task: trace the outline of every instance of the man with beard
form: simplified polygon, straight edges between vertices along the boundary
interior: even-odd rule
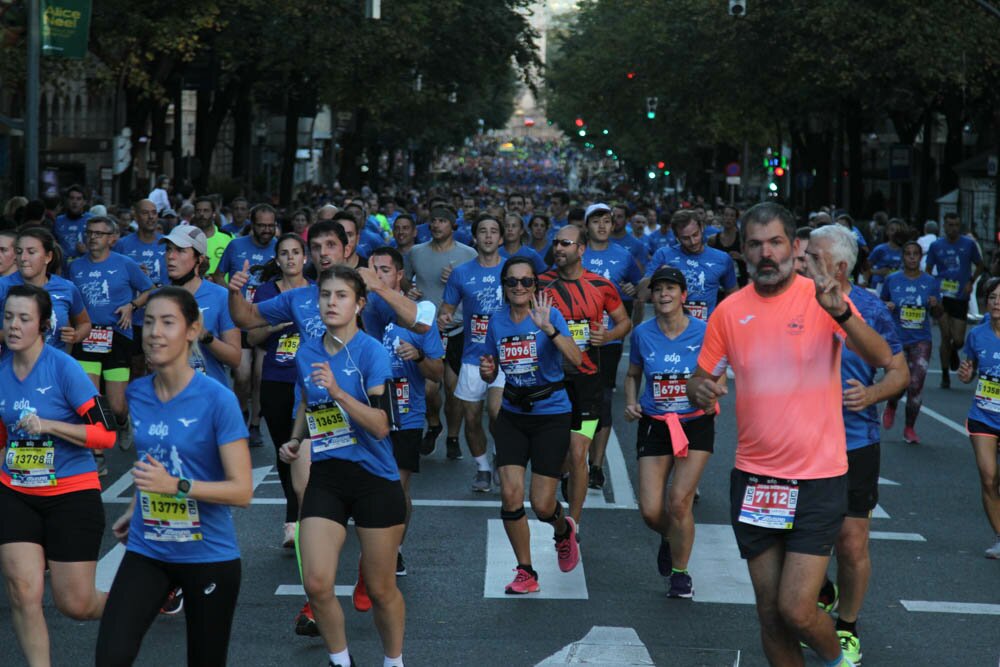
[[[198,228],[203,232],[207,245],[207,256],[209,264],[207,270],[206,275],[210,277],[215,274],[219,263],[226,248],[232,240],[232,236],[220,230],[216,224],[216,205],[215,200],[209,197],[200,197],[195,200],[195,215],[192,221],[192,225]]]
[[[225,249],[213,279],[221,285],[225,285],[227,277],[241,269],[245,261],[250,263],[250,279],[242,290],[246,300],[253,303],[253,295],[259,285],[263,266],[275,256],[277,226],[275,209],[267,204],[259,204],[250,211],[250,234],[232,240]],[[263,442],[259,422],[259,391],[261,370],[255,358],[262,360],[262,356],[254,354],[254,348],[248,343],[245,330],[241,337],[241,362],[234,374],[234,390],[244,415],[249,417],[249,444],[253,447],[261,446]]]
[[[770,664],[803,664],[800,640],[812,647],[828,666],[847,665],[831,619],[816,604],[833,548],[848,508],[848,468],[840,371],[842,341],[867,364],[883,368],[892,362],[892,352],[882,337],[863,321],[835,278],[829,275],[825,247],[809,248],[807,260],[812,281],[793,271],[794,217],[785,207],[769,202],[755,205],[744,216],[745,253],[753,284],[724,300],[710,318],[695,374],[688,382],[688,396],[705,411],[715,411],[718,399],[728,391],[721,379],[728,363],[735,371],[738,438],[734,468],[730,474],[731,521],[742,558],[746,559],[755,594],[763,648]]]
[[[71,185],[66,192],[66,208],[64,213],[56,217],[52,231],[63,252],[64,260],[64,269],[73,260],[88,251],[83,241],[83,233],[90,214],[84,211],[86,200],[85,192],[80,185]]]

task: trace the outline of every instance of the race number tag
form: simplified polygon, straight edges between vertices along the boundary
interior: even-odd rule
[[[707,321],[709,313],[708,303],[705,301],[687,301],[684,305],[686,309],[691,316],[703,321]]]
[[[199,541],[203,540],[197,500],[187,498],[180,500],[168,495],[144,492],[139,492],[139,501],[143,524],[146,529],[145,537],[153,541],[184,542]]]
[[[904,306],[900,307],[900,322],[903,329],[921,329],[926,317],[926,309],[922,306]]]
[[[5,462],[11,478],[12,485],[26,488],[51,487],[57,486],[54,464],[54,446],[51,440],[13,440],[8,444],[5,458]]]
[[[470,328],[471,342],[480,344],[485,343],[490,316],[489,314],[473,314],[471,318],[471,330]]]
[[[666,411],[671,412],[683,411],[691,407],[686,392],[686,376],[682,374],[653,374],[651,384],[654,401],[663,406]]]
[[[567,323],[571,336],[576,344],[583,352],[590,348],[590,342],[591,334],[590,325],[588,320],[576,320],[570,319]]]
[[[300,343],[300,338],[299,334],[282,334],[279,338],[276,350],[275,359],[277,363],[284,363],[293,361],[297,353]]]
[[[254,299],[256,291],[257,291],[258,285],[250,285],[248,284],[244,286],[245,292],[245,298],[248,303],[254,303]]]
[[[344,416],[339,406],[335,403],[324,403],[310,407],[306,414],[313,454],[357,444],[357,440],[350,425]]]
[[[793,527],[799,491],[798,482],[769,479],[762,483],[755,477],[750,477],[747,484],[739,517],[740,522],[760,527],[789,530]]]
[[[91,330],[89,335],[82,342],[82,348],[84,352],[103,354],[110,353],[113,339],[113,329],[110,327],[102,327],[94,326]]]
[[[978,407],[987,411],[1000,413],[1000,377],[985,375],[980,375],[977,386],[975,396],[975,400]]]
[[[410,383],[409,378],[405,377],[393,378],[393,383],[395,390],[395,397],[399,414],[408,414],[410,411]]]
[[[500,365],[506,375],[515,375],[535,372],[538,368],[537,343],[534,333],[525,335],[503,337],[500,342]]]
[[[947,279],[943,279],[941,282],[941,292],[943,296],[947,296],[951,298],[957,298],[959,290],[959,281]]]

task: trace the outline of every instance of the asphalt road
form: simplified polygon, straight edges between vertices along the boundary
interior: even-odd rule
[[[417,505],[404,551],[410,574],[399,582],[407,603],[406,665],[464,665],[513,667],[586,661],[590,664],[723,665],[766,665],[759,643],[758,627],[745,565],[738,557],[728,524],[728,472],[732,464],[735,434],[731,397],[717,425],[716,450],[701,484],[701,501],[695,508],[698,531],[691,569],[695,585],[694,601],[666,599],[666,582],[655,571],[656,536],[646,529],[635,507],[635,427],[619,419],[605,490],[589,496],[581,525],[582,567],[570,574],[558,574],[548,526],[536,526],[535,564],[541,573],[541,595],[512,598],[501,594],[515,564],[501,530],[498,493],[475,494],[468,488],[475,468],[469,457],[457,463],[444,459],[443,439],[412,484]],[[953,379],[953,390],[940,390],[936,358],[925,391],[925,411],[917,425],[921,445],[904,444],[899,423],[883,435],[881,496],[871,546],[874,574],[859,624],[865,665],[996,665],[1000,654],[1000,563],[982,557],[992,538],[980,505],[977,474],[963,426],[972,390]],[[243,558],[243,583],[230,652],[230,665],[326,665],[322,641],[294,635],[293,618],[303,602],[292,553],[279,547],[283,514],[271,446],[252,450],[257,485],[252,506],[235,512]],[[73,622],[59,615],[47,597],[46,608],[55,665],[92,665],[98,624]],[[184,618],[160,617],[146,637],[138,664],[157,666],[185,664]],[[360,666],[381,665],[382,655],[370,614],[356,613],[344,596],[350,648]],[[130,453],[114,451],[105,483],[106,510],[109,526],[129,499]],[[12,630],[6,596],[0,596],[0,665],[24,664]],[[348,594],[356,576],[357,542],[352,537],[345,546],[337,584]],[[109,533],[104,542],[98,580],[109,580],[119,551]],[[615,415],[622,414],[621,391],[615,397]],[[822,664],[811,652],[806,664]]]

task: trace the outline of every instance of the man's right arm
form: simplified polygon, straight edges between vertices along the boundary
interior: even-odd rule
[[[261,315],[258,305],[249,303],[242,294],[242,289],[249,280],[249,261],[245,261],[242,270],[233,273],[228,284],[228,303],[231,317],[234,323],[242,329],[246,330],[267,325],[282,322],[292,321],[291,317],[280,318],[273,321],[266,319]],[[287,299],[281,299],[289,293],[285,292],[268,301],[276,303],[280,300],[284,304]]]

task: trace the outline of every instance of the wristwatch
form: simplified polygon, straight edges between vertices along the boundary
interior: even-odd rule
[[[210,345],[215,338],[213,333],[206,330],[199,340],[200,344],[205,345]]]
[[[183,477],[179,477],[177,485],[177,492],[175,495],[175,499],[180,500],[184,500],[190,491],[192,481]]]

